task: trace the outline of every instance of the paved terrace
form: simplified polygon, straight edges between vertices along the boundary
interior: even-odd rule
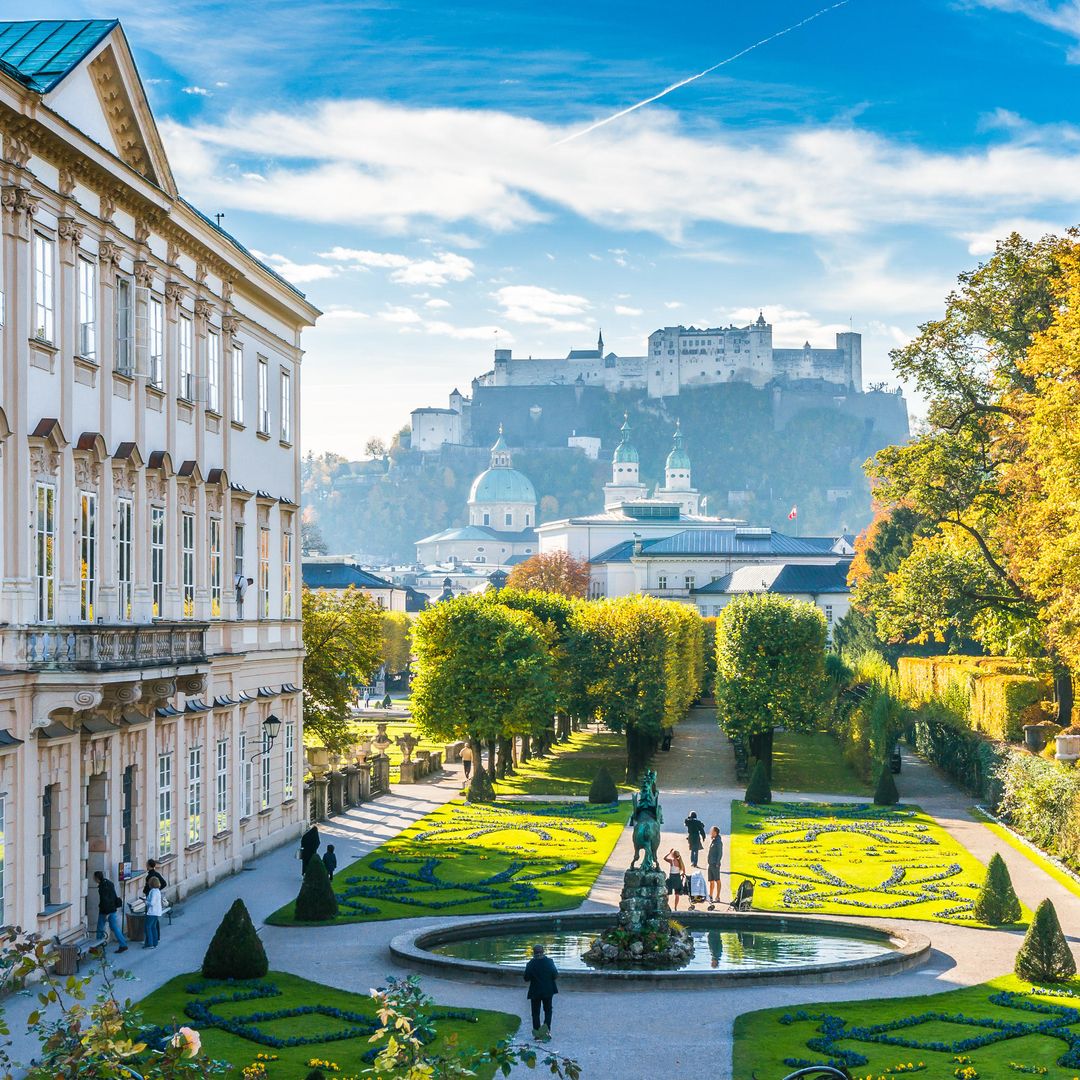
[[[643,987],[610,992],[564,991],[556,998],[552,1048],[578,1058],[589,1080],[657,1075],[730,1077],[733,1021],[740,1013],[778,1005],[937,993],[970,985],[1010,971],[1023,933],[874,917],[875,921],[891,923],[928,935],[935,949],[923,967],[876,982],[869,980],[834,985],[664,991]],[[241,873],[186,901],[183,916],[162,929],[161,947],[150,953],[135,947],[123,957],[134,979],[123,990],[138,999],[176,975],[196,969],[218,922],[236,897],[243,897],[256,924],[294,896],[301,881],[295,847],[264,855]],[[444,917],[307,928],[259,927],[273,968],[364,994],[390,974],[409,974],[390,959],[387,943],[404,930],[447,921]],[[666,825],[661,844],[686,846],[681,821],[694,809],[707,825],[719,824],[726,840],[730,832],[730,801],[742,797],[744,787],[735,781],[732,756],[710,710],[699,709],[679,728],[671,753],[656,755]],[[1064,928],[1080,927],[1080,900],[969,815],[971,799],[917,757],[906,755],[898,786],[903,800],[920,804],[984,864],[996,850],[1006,860],[1019,896],[1032,909],[1046,896],[1054,901]],[[341,868],[460,792],[461,775],[455,765],[440,782],[395,787],[392,793],[320,825],[323,843],[335,842]],[[423,975],[424,988],[441,1003],[527,1013],[525,992]],[[625,830],[583,909],[600,910],[617,908],[624,870],[633,854],[630,834]],[[25,1015],[36,1005],[33,995],[25,992],[8,1000],[4,1006],[13,1032],[24,1032]],[[15,1036],[16,1055],[26,1058],[37,1049],[24,1033]],[[859,801],[851,796],[789,795],[791,801]],[[521,1076],[540,1076],[523,1068]],[[723,869],[729,869],[727,844]]]

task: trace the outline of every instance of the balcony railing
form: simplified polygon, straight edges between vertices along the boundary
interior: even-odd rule
[[[206,623],[157,623],[137,626],[95,624],[60,626],[35,626],[24,631],[23,659],[27,667],[36,670],[66,670],[99,671],[206,662]]]

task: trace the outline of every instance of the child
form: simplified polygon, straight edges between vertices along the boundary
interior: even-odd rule
[[[160,936],[160,918],[163,912],[161,887],[159,887],[155,878],[146,898],[145,933],[143,948],[157,948]]]
[[[334,844],[328,844],[325,852],[322,858],[330,879],[332,882],[337,866],[337,861]]]

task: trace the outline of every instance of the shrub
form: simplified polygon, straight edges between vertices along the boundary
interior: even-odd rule
[[[474,767],[466,795],[467,802],[478,803],[494,803],[496,799],[495,791],[486,770],[481,762],[476,762]]]
[[[1015,962],[1015,973],[1023,979],[1036,984],[1066,980],[1076,973],[1076,964],[1061,928],[1054,906],[1049,899],[1045,899],[1038,907]]]
[[[312,1069],[306,1076],[304,1080],[326,1080],[325,1075],[319,1068]]]
[[[998,772],[1007,755],[1007,750],[966,727],[956,716],[948,701],[934,701],[909,712],[907,740],[920,755],[939,767],[975,796],[991,805],[996,805],[999,799]]]
[[[974,903],[973,914],[974,918],[984,923],[995,925],[1001,925],[1019,922],[1022,914],[1020,903],[1016,895],[1007,866],[999,854],[994,853],[990,860],[985,878]]]
[[[265,950],[243,901],[238,898],[225,914],[210,943],[203,959],[201,971],[204,978],[245,980],[265,977],[268,971],[268,961]]]
[[[607,804],[618,800],[618,790],[610,773],[605,766],[601,766],[593,779],[590,789],[588,799],[589,803]]]
[[[753,769],[745,795],[745,801],[749,804],[767,804],[772,802],[772,795],[768,775],[764,761],[758,760]]]
[[[298,922],[319,922],[333,920],[338,914],[338,902],[322,857],[315,855],[309,861],[299,893],[296,899],[294,917]]]
[[[899,794],[891,771],[887,762],[882,765],[874,797],[874,805],[891,806],[896,804],[899,800]]]
[[[1002,788],[999,812],[1015,829],[1042,849],[1061,858],[1067,864],[1074,867],[1080,866],[1080,770],[1027,753],[1009,752],[998,772]]]

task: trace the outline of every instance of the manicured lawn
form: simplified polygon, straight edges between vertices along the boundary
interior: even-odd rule
[[[1001,1080],[1028,1075],[1046,1076],[1047,1080],[1072,1080],[1080,1074],[1080,981],[1074,981],[1061,996],[1043,991],[1031,995],[1032,986],[1008,975],[982,985],[929,996],[804,1005],[800,1008],[779,1008],[743,1014],[735,1020],[733,1074],[738,1077],[778,1078],[802,1064],[844,1062],[857,1080],[916,1075],[921,1080],[952,1080],[966,1064],[973,1069],[972,1080]],[[984,1040],[988,1045],[971,1046],[968,1040]],[[1045,1025],[1042,1034],[1030,1033],[1038,1025]]]
[[[366,856],[339,870],[333,881],[341,909],[337,922],[371,921],[436,914],[450,915],[567,909],[577,906],[585,897],[614,847],[627,817],[625,809],[612,805],[520,803],[506,802],[491,806],[476,806],[457,800],[437,809]],[[267,921],[277,925],[292,925],[293,903],[276,911]]]
[[[391,744],[385,751],[390,761],[391,782],[398,782],[400,777],[400,766],[403,755],[395,740],[409,732],[419,740],[413,752],[414,761],[416,752],[420,750],[442,751],[445,744],[431,742],[421,737],[416,727],[411,721],[398,719],[387,723],[386,729],[387,735],[391,740]],[[375,738],[377,727],[373,719],[366,718],[355,722],[359,737]],[[373,747],[372,754],[376,753]]]
[[[497,782],[496,789],[498,795],[537,794],[586,795],[600,766],[606,766],[620,791],[633,791],[636,787],[624,781],[626,758],[625,741],[623,736],[610,732],[574,731],[567,742],[557,744],[545,758],[532,758],[518,767],[515,774]]]
[[[918,806],[877,807],[865,804],[783,803],[755,807],[737,801],[732,804],[732,889],[742,877],[755,880],[754,909],[769,911],[805,912],[867,917],[893,917],[981,925],[972,921],[970,910],[986,869]]]
[[[290,974],[271,971],[266,978],[248,983],[205,982],[198,973],[178,976],[145,998],[138,1006],[146,1023],[169,1028],[186,1024],[199,1030],[207,1056],[233,1064],[232,1078],[239,1080],[243,1068],[252,1064],[258,1054],[277,1055],[277,1060],[265,1062],[267,1080],[297,1080],[307,1075],[309,1059],[317,1058],[337,1064],[341,1070],[329,1076],[354,1075],[365,1065],[373,1048],[368,1038],[379,1027],[371,997],[327,987]],[[455,1033],[463,1046],[488,1046],[516,1032],[520,1018],[505,1013],[447,1007],[437,1011],[455,1016],[437,1023],[437,1045]],[[214,1021],[238,1022],[259,1013],[265,1018],[245,1024],[244,1033],[224,1031]],[[316,1040],[303,1046],[275,1047],[273,1041],[299,1037]],[[266,1014],[313,1008],[319,1010],[270,1019]],[[245,993],[253,996],[243,1001],[226,1000]],[[331,1010],[341,1010],[345,1015],[333,1016]],[[209,1011],[210,1019],[199,1008],[200,1004]],[[349,1038],[339,1038],[344,1032],[352,1032]]]
[[[851,767],[844,759],[841,748],[836,739],[824,732],[805,733],[783,731],[774,735],[772,788],[775,793],[785,792],[860,795],[873,795],[873,790]]]

